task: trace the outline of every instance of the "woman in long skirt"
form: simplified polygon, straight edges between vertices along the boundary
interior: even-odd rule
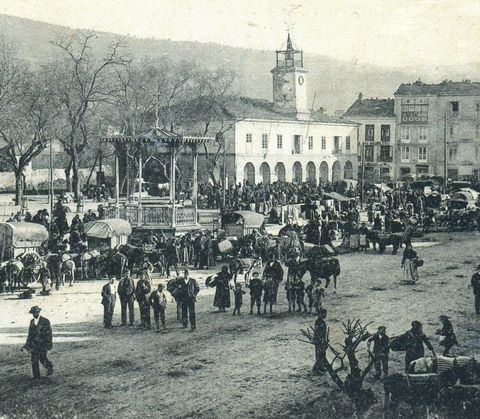
[[[417,258],[418,260],[417,254],[413,249],[411,244],[408,244],[404,251],[403,256],[402,263],[401,265],[403,269],[403,281],[407,283],[414,283],[418,280],[417,263]]]

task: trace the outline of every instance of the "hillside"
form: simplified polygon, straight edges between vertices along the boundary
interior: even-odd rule
[[[360,65],[349,62],[344,62],[320,55],[305,54],[305,65],[309,72],[309,94],[311,103],[316,92],[315,107],[324,106],[330,114],[339,109],[347,109],[361,91],[365,97],[391,97],[400,83],[413,81],[420,77],[426,81],[439,81],[445,78],[479,78],[480,66],[472,64],[469,68],[473,73],[469,75],[453,69],[426,67],[418,73],[412,68],[398,70],[370,65]],[[217,44],[123,37],[117,34],[97,32],[100,36],[99,42],[104,45],[121,38],[127,41],[130,52],[136,57],[168,57],[174,60],[195,60],[205,66],[214,68],[221,67],[233,70],[239,75],[235,88],[240,95],[267,99],[271,99],[272,84],[270,70],[274,66],[275,56],[273,51],[255,50],[230,47]],[[0,31],[17,42],[21,56],[33,63],[41,62],[49,59],[57,53],[57,48],[51,43],[59,37],[72,31],[73,29],[31,20],[4,15],[0,15]]]

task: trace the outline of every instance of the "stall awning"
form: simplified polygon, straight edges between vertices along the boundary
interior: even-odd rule
[[[128,236],[131,234],[132,230],[130,223],[128,221],[121,219],[105,219],[103,220],[98,220],[86,223],[84,227],[84,232],[88,237],[103,238],[109,238],[117,236]]]
[[[391,191],[391,188],[385,184],[381,183],[383,184],[374,184],[375,187],[383,192]]]
[[[261,214],[251,211],[235,211],[234,214],[238,215],[243,219],[243,223],[246,228],[260,228],[264,222],[264,216]]]
[[[349,198],[336,192],[329,192],[322,195],[328,199],[333,199],[339,202],[346,202],[351,200],[351,198]]]
[[[0,224],[0,240],[5,243],[6,242],[11,243],[12,246],[17,248],[38,247],[46,240],[48,239],[48,231],[43,225],[35,223],[23,222],[5,222]]]

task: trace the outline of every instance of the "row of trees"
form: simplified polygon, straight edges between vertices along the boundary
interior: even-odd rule
[[[79,172],[81,156],[98,146],[99,138],[107,133],[107,128],[112,127],[121,134],[128,135],[138,134],[155,123],[172,131],[188,117],[194,116],[201,123],[203,134],[216,135],[219,145],[212,154],[213,166],[217,161],[223,144],[222,133],[230,128],[227,123],[212,133],[211,121],[218,118],[218,111],[230,95],[235,76],[230,71],[205,69],[193,62],[175,63],[166,59],[134,58],[129,54],[126,43],[120,41],[108,46],[104,52],[100,50],[98,38],[94,33],[78,33],[73,36],[60,38],[54,42],[59,56],[42,65],[30,66],[19,57],[16,46],[4,38],[0,38],[0,137],[2,141],[0,156],[3,164],[16,175],[16,204],[21,201],[25,188],[24,169],[53,141],[61,143],[68,158],[68,163],[65,169],[67,177],[72,182],[69,186],[78,200],[81,190]],[[205,149],[208,158],[209,150]]]

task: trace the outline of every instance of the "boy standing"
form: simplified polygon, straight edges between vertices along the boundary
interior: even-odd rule
[[[159,284],[157,289],[150,295],[149,300],[149,305],[153,308],[154,314],[154,319],[156,326],[156,332],[159,333],[160,331],[160,320],[162,324],[162,332],[165,333],[167,332],[165,322],[165,311],[167,303],[166,296],[164,292],[164,288],[163,284]]]
[[[234,288],[234,295],[235,307],[233,313],[234,317],[238,312],[238,315],[241,315],[240,309],[242,305],[243,295],[244,293],[245,295],[245,291],[242,290],[242,287],[240,283],[237,283]]]

